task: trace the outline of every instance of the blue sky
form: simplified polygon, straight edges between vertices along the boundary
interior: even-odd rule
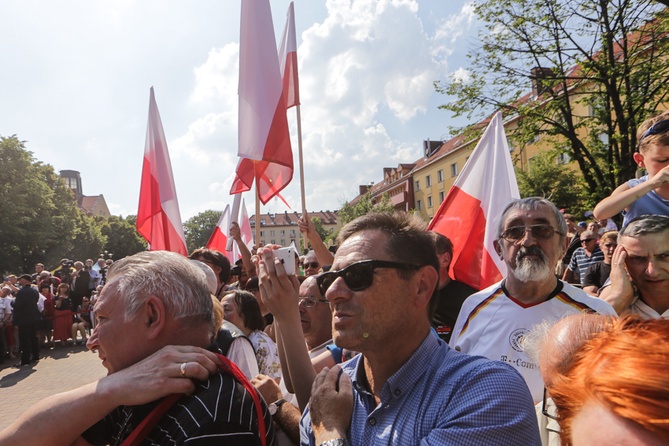
[[[208,209],[222,210],[233,199],[228,194],[237,160],[237,96],[240,1],[191,0],[118,0],[113,2],[5,0],[0,4],[0,98],[0,136],[18,135],[37,158],[59,169],[80,170],[85,195],[104,194],[113,215],[136,214],[148,111],[149,89],[153,85],[171,156],[182,220]],[[466,52],[476,44],[476,23],[471,2],[463,0],[295,0],[307,206],[309,210],[333,210],[357,194],[358,185],[382,179],[382,169],[419,158],[423,140],[446,138],[449,126],[458,124],[436,107],[449,99],[434,92],[432,82],[455,74],[466,75]],[[271,0],[276,35],[281,36],[289,0]],[[301,209],[297,170],[292,184],[282,193],[295,211]],[[297,166],[296,114],[292,108],[289,117]],[[261,212],[283,212],[287,207],[273,199]],[[243,194],[249,210],[253,212],[253,195]]]

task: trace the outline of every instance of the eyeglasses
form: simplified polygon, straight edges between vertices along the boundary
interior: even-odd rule
[[[669,130],[669,120],[665,120],[657,122],[653,125],[640,137],[638,142],[637,149],[638,150],[643,139],[649,136],[658,134],[663,133]]]
[[[303,268],[306,269],[310,268],[314,269],[318,269],[320,266],[321,265],[317,262],[306,262],[303,264]]]
[[[319,303],[329,303],[329,301],[325,299],[320,299],[314,296],[307,296],[299,298],[299,303],[303,305],[306,308],[312,308],[316,307]]]
[[[353,291],[360,291],[365,289],[372,285],[374,276],[374,270],[377,268],[392,268],[406,270],[415,270],[421,267],[411,264],[391,261],[377,260],[366,260],[354,263],[338,271],[331,271],[323,273],[317,277],[317,283],[322,295],[325,296],[325,293],[338,277],[342,277],[347,287]]]
[[[522,240],[528,230],[531,232],[533,238],[537,239],[546,240],[551,239],[556,234],[565,235],[549,225],[541,224],[536,225],[520,226],[511,227],[502,232],[500,237],[510,242],[516,242]]]
[[[584,239],[580,241],[581,243],[581,244],[590,242],[597,239],[592,238],[587,238],[589,239]]]
[[[543,397],[542,406],[542,414],[548,418],[552,419],[557,420],[557,417],[553,414],[550,413],[547,406],[546,405],[547,399],[549,398],[546,387],[544,387]]]

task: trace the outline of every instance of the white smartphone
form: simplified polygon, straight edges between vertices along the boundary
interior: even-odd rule
[[[284,267],[286,274],[291,275],[295,275],[295,249],[292,247],[284,247],[273,251],[274,256],[280,259]]]

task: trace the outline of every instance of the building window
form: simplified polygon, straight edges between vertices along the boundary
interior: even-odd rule
[[[418,210],[422,210],[422,204],[421,200],[417,200],[416,205],[416,209]]]
[[[272,244],[276,244],[276,242],[273,238],[270,242]]]
[[[275,236],[275,230],[270,230],[270,234],[271,238],[273,236]]]
[[[444,201],[445,197],[445,193],[446,192],[443,191],[439,192],[439,202],[440,204]]]
[[[562,165],[567,164],[570,162],[570,158],[569,154],[563,152],[563,153],[558,154],[557,159],[557,163]]]
[[[431,187],[432,183],[431,182],[431,177],[432,176],[428,175],[426,177],[426,187]]]
[[[295,230],[293,229],[290,230],[290,235],[291,237],[295,237]]]
[[[264,225],[265,225],[265,219],[262,219],[260,220],[261,226]]]
[[[438,173],[438,181],[439,183],[444,182],[444,174],[443,170],[439,170]]]
[[[432,198],[433,197],[429,196],[427,198],[427,204],[428,208],[432,208],[433,206]]]
[[[420,187],[420,182],[421,181],[417,180],[415,182],[415,191],[419,191],[421,190]]]
[[[285,236],[285,230],[280,230],[280,234],[281,236]]]
[[[281,246],[286,246],[286,244],[285,239],[281,239]]]
[[[263,237],[264,237],[265,233],[264,235],[264,231],[260,231],[260,236]]]
[[[450,166],[450,169],[451,177],[456,177],[458,174],[458,168],[457,161],[456,163],[452,163]]]

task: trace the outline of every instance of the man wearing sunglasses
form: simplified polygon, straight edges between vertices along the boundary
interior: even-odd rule
[[[302,418],[301,445],[442,444],[513,444],[540,445],[531,397],[519,374],[506,364],[460,354],[452,350],[431,331],[431,318],[438,299],[437,289],[439,264],[434,243],[420,218],[401,212],[391,213],[370,213],[347,224],[339,233],[339,246],[331,270],[318,276],[317,284],[333,310],[332,334],[337,346],[362,353],[342,365],[324,369],[315,377],[310,403]]]
[[[524,349],[524,337],[535,325],[545,321],[555,321],[572,314],[585,311],[606,314],[615,314],[613,308],[605,302],[587,295],[583,291],[557,279],[553,273],[567,246],[565,221],[554,204],[543,198],[531,197],[512,202],[506,207],[501,216],[494,245],[497,253],[507,266],[507,277],[500,282],[469,297],[463,304],[450,341],[451,347],[468,354],[483,356],[512,365],[525,379],[535,402],[542,401],[544,384],[537,364],[529,358]]]
[[[598,236],[596,232],[587,230],[580,234],[580,238],[581,246],[574,251],[569,264],[563,275],[562,280],[571,283],[583,284],[588,267],[604,260],[604,254],[601,250],[598,244]]]

